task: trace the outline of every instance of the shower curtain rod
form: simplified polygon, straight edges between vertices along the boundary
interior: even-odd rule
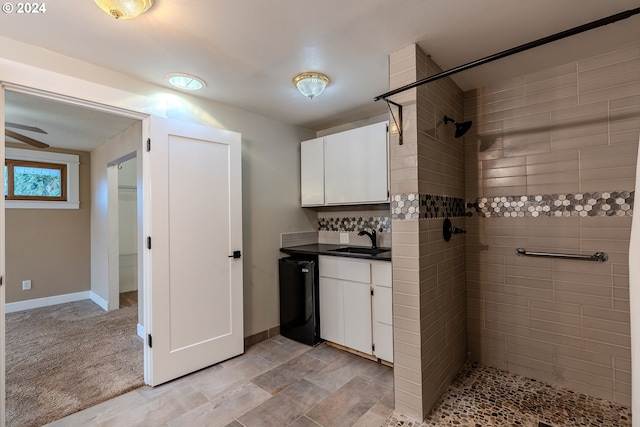
[[[395,89],[375,97],[374,102],[383,99],[386,101],[388,97],[439,79],[503,58],[518,53],[555,41],[574,35],[593,29],[626,19],[640,13],[640,7],[622,12],[585,24],[544,37],[528,43],[479,59],[439,73]]]

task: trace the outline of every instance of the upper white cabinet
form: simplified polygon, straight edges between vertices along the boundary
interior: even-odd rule
[[[330,135],[301,143],[301,193],[302,206],[340,205],[377,203],[389,202],[388,131],[388,122],[382,122]]]
[[[324,173],[324,138],[318,138],[301,143],[301,184],[302,206],[308,206],[321,205],[325,204]]]

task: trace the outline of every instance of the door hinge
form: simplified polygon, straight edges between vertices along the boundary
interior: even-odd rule
[[[389,126],[387,123],[386,127],[386,131],[388,134],[389,130]]]
[[[371,286],[370,291],[371,296],[374,296],[374,288],[372,287]]]
[[[148,344],[149,348],[152,348],[152,335],[150,334],[148,334]]]
[[[151,149],[151,140],[149,137],[147,140],[147,149],[146,149],[148,153]]]
[[[0,276],[0,286],[4,285],[3,284],[3,276]]]
[[[151,238],[149,235],[147,238],[147,247],[150,251],[151,247]]]
[[[372,344],[372,351],[376,352],[375,351],[375,344]]]

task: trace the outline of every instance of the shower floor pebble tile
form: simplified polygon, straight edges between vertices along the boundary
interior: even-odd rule
[[[524,427],[631,427],[631,413],[629,408],[600,399],[576,393],[566,389],[553,387],[541,382],[496,369],[469,363],[457,376],[445,394],[427,419],[422,423],[396,412],[392,413],[386,420],[385,427],[442,427],[447,426],[470,427],[514,426]]]

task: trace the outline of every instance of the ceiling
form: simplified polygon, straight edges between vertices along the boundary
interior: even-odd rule
[[[165,74],[178,71],[200,76],[208,85],[195,96],[251,111],[276,120],[314,130],[320,130],[383,113],[387,105],[372,98],[388,90],[388,55],[415,42],[446,70],[561,31],[640,6],[640,0],[546,0],[524,1],[502,0],[327,0],[320,2],[245,0],[157,0],[148,12],[134,20],[117,21],[104,13],[91,0],[46,2],[47,9],[44,14],[29,16],[1,16],[0,37],[12,39],[130,75],[142,80],[166,87]],[[457,74],[453,78],[464,91],[520,75],[639,43],[640,14],[631,18],[555,42]],[[322,95],[310,100],[298,93],[290,81],[294,75],[304,70],[321,71],[330,77],[331,83]]]
[[[5,91],[5,122],[39,128],[47,133],[45,134],[8,127],[12,131],[36,140],[58,148],[86,151],[90,151],[114,136],[119,134],[132,125],[135,121],[134,119],[80,106],[22,93],[10,91]],[[7,137],[7,142],[18,142],[12,138]]]

